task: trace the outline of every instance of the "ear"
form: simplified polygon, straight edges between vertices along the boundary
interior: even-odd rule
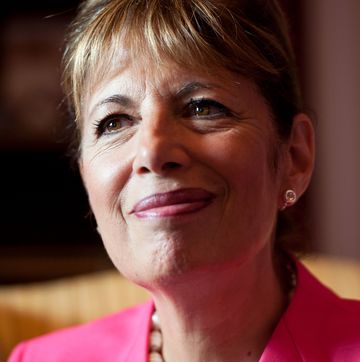
[[[315,153],[314,130],[311,120],[305,113],[299,113],[294,118],[291,133],[286,148],[286,155],[285,159],[286,165],[284,179],[284,183],[282,192],[284,192],[288,189],[293,189],[299,198],[304,193],[308,186],[311,178],[314,166]]]

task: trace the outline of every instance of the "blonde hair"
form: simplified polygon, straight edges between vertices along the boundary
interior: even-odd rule
[[[156,64],[161,64],[165,60],[170,59],[185,67],[196,67],[204,69],[221,67],[243,75],[253,80],[268,102],[278,125],[279,134],[286,136],[291,128],[291,118],[301,107],[301,99],[296,76],[294,57],[288,36],[287,24],[283,13],[276,0],[240,0],[236,1],[222,0],[88,0],[81,4],[78,15],[70,28],[64,59],[64,88],[77,120],[81,120],[81,105],[84,92],[91,84],[100,79],[116,59],[117,50],[120,44],[136,58],[145,53]]]

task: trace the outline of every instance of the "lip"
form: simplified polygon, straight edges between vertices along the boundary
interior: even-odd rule
[[[156,193],[141,200],[135,205],[130,214],[134,214],[139,218],[161,218],[193,213],[197,212],[206,207],[212,202],[215,197],[213,193],[201,188],[187,188],[185,189],[180,189],[164,193]]]

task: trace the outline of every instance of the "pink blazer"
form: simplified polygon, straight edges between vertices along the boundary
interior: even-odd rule
[[[360,302],[341,299],[317,281],[305,268],[301,263],[297,262],[298,276],[297,287],[291,302],[278,324],[261,357],[260,362],[295,362],[299,361],[314,362],[360,362]],[[9,362],[142,362],[147,361],[148,339],[150,319],[154,304],[150,301],[147,303],[81,326],[66,329],[25,342],[17,346],[10,357]]]

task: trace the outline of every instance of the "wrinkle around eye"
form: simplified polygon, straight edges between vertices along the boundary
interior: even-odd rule
[[[108,135],[102,138],[96,139],[92,142],[91,146],[83,146],[83,152],[87,147],[91,147],[94,151],[94,153],[90,159],[91,162],[98,157],[113,150],[117,150],[126,143],[131,140],[136,132],[135,126],[129,130]]]
[[[187,126],[192,129],[192,130],[201,134],[223,132],[232,131],[240,128],[252,123],[252,118],[248,117],[240,116],[233,115],[233,116],[220,117],[212,119],[214,120],[210,123],[208,118],[198,118]]]

